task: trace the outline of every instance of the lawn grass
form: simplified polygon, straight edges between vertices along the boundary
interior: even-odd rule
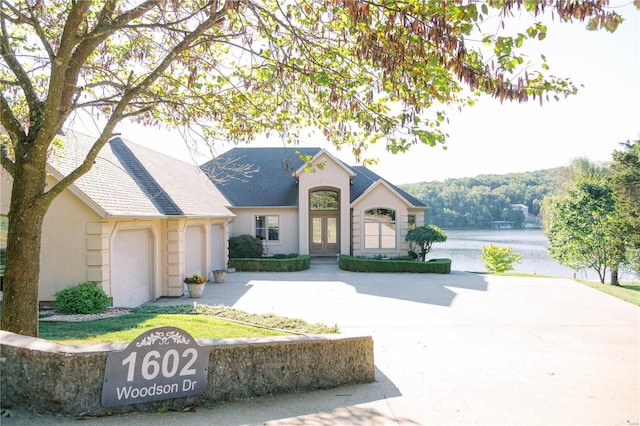
[[[636,305],[640,307],[640,283],[634,282],[622,282],[620,286],[613,286],[609,284],[601,284],[600,282],[594,281],[580,280],[576,279],[576,281],[608,294]],[[511,272],[499,273],[475,272],[475,273],[480,274],[523,277],[542,278],[554,278],[541,275],[518,273]]]
[[[577,280],[579,282],[595,289],[636,305],[640,307],[640,283],[623,283],[619,286],[613,286],[609,284],[604,284],[595,281]]]
[[[81,344],[130,342],[147,330],[162,326],[174,326],[186,331],[196,339],[233,338],[276,336],[289,335],[293,333],[307,333],[320,334],[337,332],[337,327],[330,327],[320,324],[309,324],[301,320],[269,315],[257,315],[222,306],[198,305],[195,309],[190,305],[158,306],[151,305],[134,309],[131,313],[116,317],[94,320],[73,322],[39,321],[39,337],[63,344]]]
[[[89,321],[73,322],[40,322],[39,329],[39,337],[63,344],[74,344],[130,342],[144,332],[153,328],[170,325],[184,330],[196,339],[217,338],[260,337],[282,335],[288,335],[289,333],[251,326],[203,315],[185,314],[137,314],[127,314],[117,317]]]

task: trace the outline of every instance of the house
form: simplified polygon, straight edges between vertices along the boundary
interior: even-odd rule
[[[213,270],[226,268],[228,261],[228,240],[230,236],[248,234],[262,237],[270,254],[297,253],[315,256],[334,256],[339,253],[370,256],[377,255],[394,256],[408,253],[408,247],[403,238],[411,227],[423,224],[425,205],[418,200],[364,167],[349,167],[321,148],[235,148],[200,167],[177,160],[114,135],[100,152],[92,169],[56,198],[46,214],[43,227],[39,297],[40,301],[52,301],[59,290],[82,281],[97,281],[113,301],[113,306],[134,307],[163,296],[179,297],[184,294],[183,276],[195,273],[210,276]],[[48,186],[60,180],[82,162],[95,139],[77,132],[67,131],[61,137],[61,146],[52,153],[48,168]],[[11,196],[11,176],[1,168],[0,224],[6,225]],[[5,225],[0,229],[6,239]]]
[[[279,147],[275,148],[234,148],[202,166],[212,181],[230,203],[228,207],[235,215],[230,226],[230,236],[249,234],[263,239],[269,254],[299,253],[314,256],[335,256],[340,253],[361,256],[398,256],[408,254],[408,243],[403,239],[410,228],[423,225],[426,206],[419,200],[364,167],[348,166],[325,150],[318,148]]]
[[[112,298],[114,307],[134,307],[163,296],[181,296],[184,292],[183,276],[187,274],[198,273],[208,276],[215,269],[225,268],[227,263],[228,222],[235,216],[225,207],[227,201],[199,168],[127,141],[116,134],[100,152],[92,169],[56,198],[45,216],[42,243],[39,299],[43,301],[52,301],[56,292],[70,285],[85,281],[96,281]],[[95,139],[76,132],[67,131],[61,137],[62,147],[54,152],[50,159],[48,184],[52,185],[81,163]],[[6,219],[11,199],[11,177],[4,169],[0,169],[1,193],[0,214]]]

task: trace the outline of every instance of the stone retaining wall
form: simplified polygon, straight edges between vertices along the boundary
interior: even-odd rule
[[[207,391],[202,395],[117,407],[105,408],[100,404],[107,356],[109,352],[124,349],[126,344],[80,345],[76,346],[60,345],[46,340],[0,331],[0,382],[3,408],[26,409],[39,413],[51,413],[69,415],[100,415],[108,412],[147,411],[162,407],[177,408],[208,403],[242,399],[271,394],[288,393],[335,387],[346,384],[374,382],[373,339],[369,336],[351,336],[333,335],[211,340],[198,340],[199,345],[210,348]]]

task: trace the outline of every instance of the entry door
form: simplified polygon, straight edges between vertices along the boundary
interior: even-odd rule
[[[336,255],[339,251],[339,215],[333,214],[312,213],[310,221],[310,226],[311,234],[310,239],[311,243],[310,250],[310,254],[318,256],[327,255]]]

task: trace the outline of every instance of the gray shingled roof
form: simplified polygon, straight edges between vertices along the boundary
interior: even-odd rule
[[[225,207],[228,202],[196,165],[190,164],[122,139],[118,135],[109,141],[100,152],[92,169],[75,182],[75,187],[96,203],[110,216],[151,217],[173,216],[226,217],[234,215]],[[64,147],[51,158],[49,165],[65,176],[82,162],[95,139],[77,132],[65,131]]]
[[[299,148],[280,147],[276,148],[234,148],[211,161],[200,166],[234,207],[279,207],[290,206],[294,207],[298,205],[298,187],[292,173],[302,166],[303,162],[297,153],[313,156],[319,152],[321,148]],[[424,203],[382,178],[372,171],[364,167],[353,167],[341,163],[356,174],[352,181],[350,199],[351,203],[362,195],[369,187],[381,179],[388,184],[411,204],[420,207],[425,207]]]
[[[267,206],[279,207],[288,206],[298,206],[298,189],[296,185],[296,180],[291,174],[304,164],[298,154],[313,156],[319,152],[320,148],[283,148],[233,148],[215,159],[200,166],[210,177],[212,181],[230,202],[232,206],[252,207]]]

